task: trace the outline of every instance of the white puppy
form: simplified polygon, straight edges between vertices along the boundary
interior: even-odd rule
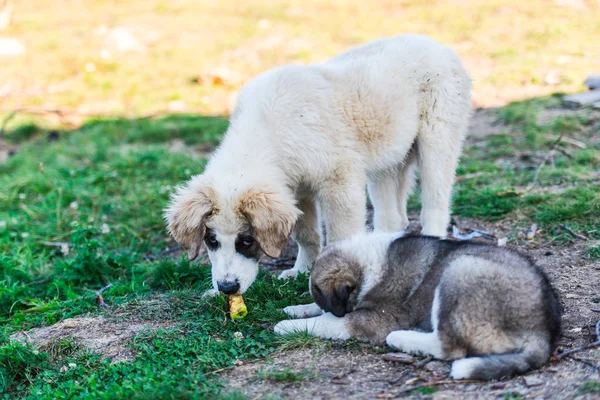
[[[283,272],[281,277],[291,277],[310,268],[320,251],[320,241],[317,218],[317,202],[326,228],[328,243],[365,231],[366,204],[365,185],[375,209],[374,224],[376,231],[402,231],[409,225],[405,204],[414,184],[415,167],[420,169],[423,234],[445,237],[455,170],[471,112],[471,81],[455,52],[431,39],[420,35],[400,35],[359,46],[325,62],[306,66],[290,65],[267,71],[248,83],[241,91],[226,134],[202,175],[195,176],[175,193],[165,214],[171,234],[189,253],[190,260],[198,256],[202,241],[206,242],[211,263],[214,289],[229,293],[244,293],[256,277],[258,261],[262,252],[277,258],[291,234],[299,246],[299,253],[293,269]]]

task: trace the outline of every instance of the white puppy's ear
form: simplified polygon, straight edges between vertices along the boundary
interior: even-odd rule
[[[263,251],[271,258],[277,258],[281,253],[291,234],[297,219],[301,214],[300,210],[296,207],[294,197],[290,194],[278,192],[268,188],[260,189],[254,188],[250,188],[243,193],[237,204],[237,212],[247,219],[257,236],[257,239]]]
[[[169,232],[182,247],[188,250],[188,259],[193,260],[197,258],[200,252],[206,230],[205,221],[208,216],[214,211],[216,203],[216,196],[213,188],[200,175],[191,179],[185,186],[180,186],[172,196],[169,205],[164,212],[168,225]]]

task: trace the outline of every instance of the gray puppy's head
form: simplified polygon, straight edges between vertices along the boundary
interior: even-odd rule
[[[317,259],[311,271],[310,286],[310,291],[315,303],[324,310],[333,314],[338,317],[342,317],[347,313],[353,311],[357,304],[358,293],[360,292],[362,281],[362,268],[359,262],[342,249],[334,248],[325,249]]]

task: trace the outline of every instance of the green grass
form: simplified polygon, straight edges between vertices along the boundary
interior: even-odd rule
[[[587,252],[587,256],[592,260],[600,260],[600,245],[596,246],[588,248]]]
[[[548,237],[568,240],[570,235],[560,226],[563,224],[591,238],[600,238],[600,188],[597,183],[600,172],[600,143],[595,139],[600,132],[600,123],[578,115],[557,116],[546,122],[539,122],[537,117],[561,104],[554,97],[535,99],[510,104],[498,111],[498,119],[504,124],[507,133],[478,139],[475,144],[465,148],[457,173],[459,181],[455,189],[453,212],[457,215],[495,221],[506,219],[529,225],[534,222],[543,229]],[[581,148],[572,146],[562,139],[558,146],[566,152],[554,151],[554,155],[543,162],[561,135],[565,138],[575,139],[587,147]],[[539,177],[534,185],[536,172]]]
[[[580,391],[583,393],[600,393],[600,381],[596,380],[591,380],[587,381],[581,386]]]
[[[141,120],[113,119],[89,121],[73,131],[60,131],[57,140],[48,141],[49,129],[39,126],[26,128],[33,133],[20,139],[21,150],[0,168],[0,391],[9,397],[52,398],[148,398],[187,398],[210,397],[222,392],[221,379],[210,372],[233,365],[234,361],[264,358],[276,351],[310,348],[320,352],[332,346],[331,342],[318,340],[301,333],[280,339],[265,329],[284,317],[280,308],[298,302],[299,295],[306,291],[307,277],[283,285],[264,271],[245,297],[251,314],[239,323],[226,319],[227,300],[220,297],[208,300],[199,297],[208,286],[210,270],[163,251],[177,246],[166,234],[162,211],[175,185],[202,171],[205,161],[193,153],[194,146],[216,145],[227,125],[223,118],[182,115]],[[553,105],[553,98],[536,100],[532,109],[529,103],[513,104],[498,113],[500,120],[511,114],[520,116],[504,120],[508,133],[479,140],[466,149],[457,175],[477,174],[456,184],[454,214],[496,221],[507,220],[519,227],[537,221],[546,236],[564,244],[572,239],[559,225],[564,224],[593,239],[600,238],[600,190],[593,183],[598,174],[597,143],[592,140],[598,132],[598,124],[567,118],[538,125],[535,114]],[[130,344],[135,356],[134,361],[114,364],[70,341],[55,341],[38,350],[7,340],[13,331],[47,325],[81,314],[101,314],[116,321],[169,321],[169,328],[140,333]],[[527,152],[544,155],[561,131],[588,145],[585,149],[569,148],[571,158],[557,153],[554,160],[542,169],[535,189],[527,191],[540,160],[520,158],[517,154]],[[103,294],[111,308],[98,310],[95,291],[110,282],[114,285]],[[347,351],[381,351],[364,344],[352,342],[337,345]],[[177,138],[188,143],[188,151],[172,152],[170,143]],[[156,298],[158,292],[166,299],[160,307],[140,306]],[[284,371],[265,380],[297,379]],[[544,187],[560,187],[558,193],[546,193]],[[597,247],[587,251],[590,258],[597,257]],[[410,201],[412,206],[418,205],[418,195]],[[68,247],[48,244],[66,242]],[[235,333],[242,332],[243,339],[236,338]]]

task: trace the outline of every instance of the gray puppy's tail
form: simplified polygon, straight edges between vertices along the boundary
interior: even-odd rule
[[[499,379],[524,373],[532,369],[538,368],[549,360],[551,353],[551,345],[548,340],[539,337],[527,341],[523,350],[519,352],[481,357],[471,357],[457,360],[453,362],[450,376],[454,379],[465,379],[486,380]]]

